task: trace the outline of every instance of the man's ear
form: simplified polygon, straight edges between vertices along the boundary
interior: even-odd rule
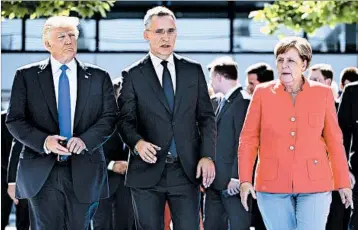
[[[332,82],[332,79],[328,79],[330,78],[326,79],[325,78],[325,82],[326,82],[328,86],[331,86]]]
[[[149,37],[149,35],[147,30],[146,29],[143,33],[143,38],[148,41],[149,39],[148,35]]]

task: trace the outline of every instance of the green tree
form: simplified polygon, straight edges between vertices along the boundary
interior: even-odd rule
[[[358,1],[347,1],[343,0],[333,1],[304,1],[300,0],[298,1],[276,1],[272,4],[266,4],[262,10],[254,11],[250,13],[249,18],[252,18],[256,21],[261,21],[266,22],[266,26],[262,28],[261,32],[268,34],[274,34],[278,29],[281,24],[295,31],[299,31],[302,30],[308,34],[312,35],[319,28],[327,25],[333,27],[337,24],[342,23],[350,24],[358,22]]]
[[[6,18],[8,19],[29,17],[31,19],[42,17],[47,17],[57,15],[61,15],[66,16],[70,15],[70,12],[74,12],[78,13],[79,17],[86,18],[90,18],[96,13],[100,13],[102,17],[106,17],[106,12],[109,12],[115,1],[62,1],[58,0],[46,1],[29,1],[14,0],[10,1],[2,1],[2,12],[1,10],[2,19]]]

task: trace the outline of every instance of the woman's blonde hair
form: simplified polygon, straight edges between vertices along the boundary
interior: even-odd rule
[[[304,38],[292,36],[293,37],[288,37],[284,38],[277,43],[275,47],[274,52],[276,58],[281,54],[286,53],[289,49],[294,48],[297,50],[302,61],[306,60],[307,64],[306,69],[308,68],[312,59],[312,50],[311,46],[308,41]]]

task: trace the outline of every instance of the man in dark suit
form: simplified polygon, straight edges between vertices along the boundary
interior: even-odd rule
[[[206,190],[205,210],[204,229],[209,230],[227,230],[230,225],[230,229],[245,230],[249,229],[251,220],[249,212],[246,212],[238,196],[240,183],[238,177],[238,162],[237,151],[239,139],[249,102],[250,95],[238,84],[238,77],[237,64],[232,60],[226,60],[221,62],[217,62],[212,68],[210,72],[212,85],[215,93],[222,93],[224,96],[220,102],[216,112],[217,133],[216,156],[215,166],[216,170],[216,177],[212,185]]]
[[[15,186],[11,183],[8,184],[8,182],[15,182],[16,171],[19,155],[23,146],[14,140],[12,144],[13,138],[7,128],[5,124],[6,113],[4,110],[1,114],[2,136],[1,143],[2,141],[2,147],[1,154],[2,158],[1,161],[2,165],[1,170],[2,190],[1,188],[2,193],[1,222],[1,230],[4,230],[8,223],[9,217],[11,210],[12,204],[15,203],[16,207],[16,229],[21,230],[28,230],[30,224],[28,207],[27,200],[24,199],[18,200],[15,197]]]
[[[214,113],[211,105],[206,81],[200,64],[183,57],[173,54],[176,37],[175,15],[165,7],[157,7],[148,11],[144,19],[145,28],[144,35],[150,46],[150,53],[141,60],[123,71],[123,87],[118,100],[119,110],[119,131],[122,138],[131,151],[125,184],[131,188],[137,230],[159,230],[164,228],[164,209],[166,201],[168,202],[174,227],[177,230],[184,230],[198,229],[199,225],[200,194],[199,185],[201,175],[203,184],[206,188],[211,184],[215,176],[215,167],[213,161],[215,157],[215,147],[216,129]]]
[[[87,229],[97,207],[99,199],[108,197],[108,186],[105,159],[103,152],[102,145],[113,132],[117,113],[117,108],[112,84],[108,73],[95,66],[82,63],[76,59],[78,31],[77,26],[79,22],[78,18],[57,16],[48,19],[45,23],[43,31],[43,37],[44,45],[51,54],[50,58],[43,61],[25,66],[17,70],[13,85],[6,123],[11,134],[24,145],[20,157],[16,182],[16,199],[28,199],[29,203],[32,230],[45,229]]]
[[[266,63],[262,62],[260,62],[249,66],[246,70],[246,75],[247,77],[246,82],[246,86],[247,92],[251,95],[252,95],[257,85],[261,83],[268,82],[274,80],[274,73],[270,65]]]
[[[93,220],[93,230],[130,230],[135,229],[133,208],[132,204],[132,200],[129,188],[124,185],[126,169],[127,171],[129,150],[123,142],[117,131],[116,130],[111,137],[103,146],[104,153],[106,158],[107,166],[109,190],[110,197],[105,199],[100,200],[99,205]],[[122,82],[122,78],[117,78],[113,80],[113,84],[116,96],[118,99]]]
[[[354,177],[358,179],[358,101],[357,103],[358,95],[358,82],[354,82],[345,86],[338,112],[338,119],[343,135],[343,140],[345,149],[349,163],[351,171]],[[358,202],[358,189],[356,184],[353,188],[353,197],[354,207],[350,222],[350,230],[358,230],[358,216],[357,212]],[[358,71],[357,74],[358,77]]]

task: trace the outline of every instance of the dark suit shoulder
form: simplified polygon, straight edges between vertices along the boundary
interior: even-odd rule
[[[145,64],[148,58],[148,55],[146,55],[146,56],[137,61],[133,63],[127,67],[123,69],[122,73],[128,73],[137,69],[141,66]]]
[[[17,69],[17,71],[25,71],[38,70],[44,66],[46,66],[48,63],[49,61],[48,57],[47,59],[37,62],[32,63],[22,66]]]
[[[177,59],[185,63],[193,64],[196,65],[200,65],[200,63],[194,60],[187,57],[182,56],[177,54],[174,54]]]
[[[353,82],[346,85],[345,88],[347,90],[357,90],[358,86],[358,81],[354,82]]]
[[[109,73],[106,70],[96,65],[88,63],[81,63],[84,69],[86,69],[86,71],[92,72],[96,72]]]

